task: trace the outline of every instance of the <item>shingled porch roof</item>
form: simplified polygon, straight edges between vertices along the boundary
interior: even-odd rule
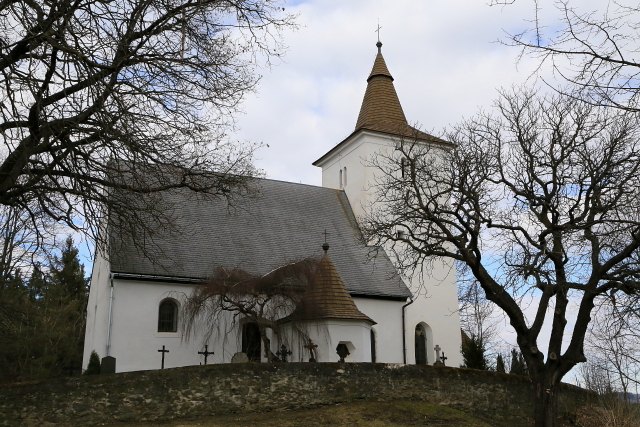
[[[283,322],[294,320],[312,320],[329,319],[362,320],[375,324],[377,323],[361,312],[357,307],[348,292],[331,260],[325,252],[318,265],[310,284],[303,297],[300,304],[292,314],[281,320]]]

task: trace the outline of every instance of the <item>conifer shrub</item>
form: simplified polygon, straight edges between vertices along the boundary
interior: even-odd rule
[[[96,350],[92,351],[90,356],[87,368],[83,373],[85,375],[95,375],[100,374],[100,371],[101,367],[99,355],[94,351]]]

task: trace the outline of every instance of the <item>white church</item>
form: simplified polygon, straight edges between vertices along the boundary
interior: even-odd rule
[[[459,366],[461,341],[455,271],[450,261],[445,260],[409,275],[400,275],[383,249],[370,247],[362,243],[358,221],[372,201],[371,187],[376,172],[363,161],[381,150],[393,150],[394,142],[403,137],[417,137],[420,142],[450,149],[451,144],[412,128],[407,122],[378,43],[378,49],[354,131],[312,164],[322,169],[322,187],[264,179],[254,180],[258,195],[239,208],[230,208],[224,200],[196,200],[185,193],[176,224],[178,231],[161,239],[162,253],[152,261],[132,249],[125,254],[112,248],[108,254],[97,253],[94,261],[88,302],[83,367],[87,366],[92,350],[101,357],[115,358],[115,372],[121,372],[238,361],[267,362],[255,323],[239,318],[230,331],[186,338],[181,334],[181,295],[187,295],[219,267],[242,269],[252,274],[264,274],[289,261],[315,256],[321,258],[306,294],[314,305],[299,322],[305,322],[314,351],[284,340],[287,334],[269,335],[274,355],[285,343],[288,362],[309,362],[311,353],[316,362],[369,362],[403,364],[435,364],[443,351],[447,366]],[[295,312],[281,318],[283,331],[296,319]],[[329,248],[322,247],[326,237]],[[124,231],[111,229],[110,234]]]

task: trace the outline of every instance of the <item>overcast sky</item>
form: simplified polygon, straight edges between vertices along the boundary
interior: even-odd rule
[[[259,151],[257,165],[265,171],[268,178],[321,185],[321,171],[311,164],[353,131],[376,52],[376,29],[379,18],[383,54],[407,119],[428,132],[437,134],[445,128],[477,112],[479,108],[490,109],[498,89],[523,84],[536,84],[531,72],[540,64],[535,58],[525,57],[518,62],[519,49],[498,43],[510,33],[517,33],[529,28],[535,12],[533,0],[518,0],[510,6],[488,6],[489,0],[349,0],[290,1],[286,6],[288,12],[299,13],[300,30],[283,34],[289,49],[282,64],[262,71],[263,77],[257,94],[248,96],[244,103],[245,114],[239,117],[237,139],[264,143],[270,146]],[[540,0],[539,18],[548,26],[544,35],[552,35],[558,28],[558,14],[551,1]],[[584,11],[605,8],[607,0],[573,2]],[[515,337],[511,328],[505,323],[501,334],[505,346],[515,344]],[[539,344],[545,349],[549,331],[544,330]],[[541,74],[552,81],[550,70],[543,68]],[[526,309],[533,314],[535,305]]]
[[[234,139],[261,142],[270,146],[259,150],[257,165],[263,169],[269,178],[317,185],[321,184],[321,170],[311,164],[353,131],[376,52],[377,35],[375,31],[379,19],[382,50],[406,116],[410,123],[418,123],[423,130],[436,132],[473,114],[481,107],[489,108],[496,97],[498,88],[533,82],[529,77],[538,63],[534,58],[525,57],[517,64],[519,49],[498,43],[506,38],[506,32],[515,33],[530,27],[534,12],[533,0],[517,0],[514,5],[489,7],[488,0],[317,0],[285,3],[286,11],[299,14],[300,30],[284,33],[284,41],[289,48],[282,64],[261,71],[263,77],[257,94],[250,94],[243,103],[244,114],[238,117],[240,129]],[[553,23],[558,14],[550,1],[542,0],[539,16],[546,22]],[[594,9],[607,1],[580,0],[580,4]]]

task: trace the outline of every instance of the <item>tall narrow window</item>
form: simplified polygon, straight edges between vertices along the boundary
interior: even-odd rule
[[[343,173],[342,169],[340,169],[339,174],[339,185],[341,189],[343,186]]]
[[[371,329],[370,332],[371,352],[371,359],[372,363],[376,363],[377,359],[376,350],[376,346],[375,333],[373,329]]]
[[[158,332],[177,332],[177,325],[178,309],[177,305],[175,301],[171,299],[166,299],[161,302],[159,307],[158,326]]]
[[[427,357],[426,350],[427,346],[426,337],[426,333],[422,325],[418,324],[415,329],[415,359],[417,365],[427,365]]]
[[[343,180],[344,186],[348,185],[347,184],[347,170],[346,166],[344,167]]]

